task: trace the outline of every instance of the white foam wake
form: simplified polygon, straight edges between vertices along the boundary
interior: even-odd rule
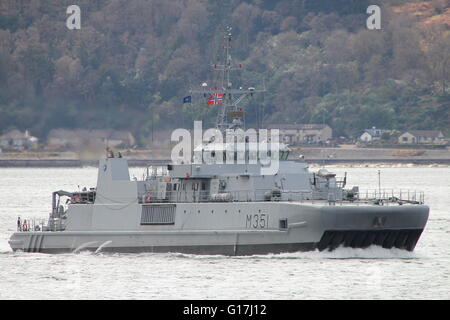
[[[367,248],[361,248],[339,247],[332,251],[317,251],[290,253],[284,253],[277,255],[270,255],[271,258],[286,258],[309,259],[410,259],[421,258],[417,253],[396,248],[388,249],[373,245]]]
[[[367,248],[360,248],[340,247],[332,251],[319,251],[317,250],[313,251],[288,253],[270,254],[266,254],[246,256],[205,255],[176,253],[161,253],[157,255],[167,255],[171,258],[196,259],[272,259],[414,259],[423,258],[420,254],[396,248],[388,249],[373,245]]]

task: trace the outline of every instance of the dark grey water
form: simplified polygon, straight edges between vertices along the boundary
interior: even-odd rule
[[[450,167],[381,167],[357,168],[327,167],[338,174],[348,173],[348,184],[374,189],[378,186],[377,170],[381,170],[383,188],[417,189],[425,191],[427,204],[431,207],[430,219],[414,253],[396,249],[388,250],[373,246],[366,249],[340,248],[332,252],[314,252],[242,257],[207,256],[175,254],[99,254],[87,253],[55,255],[22,253],[13,253],[6,242],[15,229],[17,216],[36,218],[46,218],[51,207],[51,192],[60,189],[72,190],[96,185],[96,168],[0,168],[0,299],[450,299]],[[132,174],[142,177],[143,169],[133,167]]]

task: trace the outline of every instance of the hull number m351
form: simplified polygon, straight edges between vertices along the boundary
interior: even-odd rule
[[[248,214],[250,215],[246,215],[246,228],[249,229],[266,229],[268,228],[268,224],[269,216],[268,214]]]

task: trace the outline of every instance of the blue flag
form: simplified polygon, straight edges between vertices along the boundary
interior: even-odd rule
[[[186,97],[183,98],[183,103],[191,103],[191,96],[188,96]]]

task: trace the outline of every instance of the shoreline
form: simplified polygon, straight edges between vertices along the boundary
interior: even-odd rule
[[[309,159],[307,158],[303,161],[312,165],[322,166],[327,165],[346,165],[350,166],[359,165],[405,165],[419,166],[423,165],[427,166],[432,165],[437,165],[450,166],[450,159],[370,159],[366,158],[352,159],[322,159],[318,158],[314,159]],[[0,168],[23,168],[30,167],[34,168],[39,167],[84,167],[89,166],[94,167],[98,167],[98,160],[63,159],[0,159]],[[170,159],[155,160],[135,159],[128,159],[129,167],[143,167],[153,165],[162,165],[170,163]],[[294,159],[289,160],[298,161]]]
[[[366,165],[423,165],[427,166],[432,165],[442,165],[446,166],[450,165],[450,148],[441,150],[425,149],[415,149],[412,147],[408,149],[366,148],[345,147],[335,148],[305,147],[293,147],[289,157],[292,161],[303,161],[309,164],[321,166],[328,165],[341,165],[345,166]],[[49,151],[33,152],[24,152],[6,153],[0,154],[0,167],[74,167],[97,166],[99,157],[100,159],[104,154],[100,152],[86,152],[82,153],[73,151]],[[143,167],[151,165],[162,165],[170,162],[170,150],[162,148],[157,149],[139,150],[119,150],[128,161],[130,167]]]

